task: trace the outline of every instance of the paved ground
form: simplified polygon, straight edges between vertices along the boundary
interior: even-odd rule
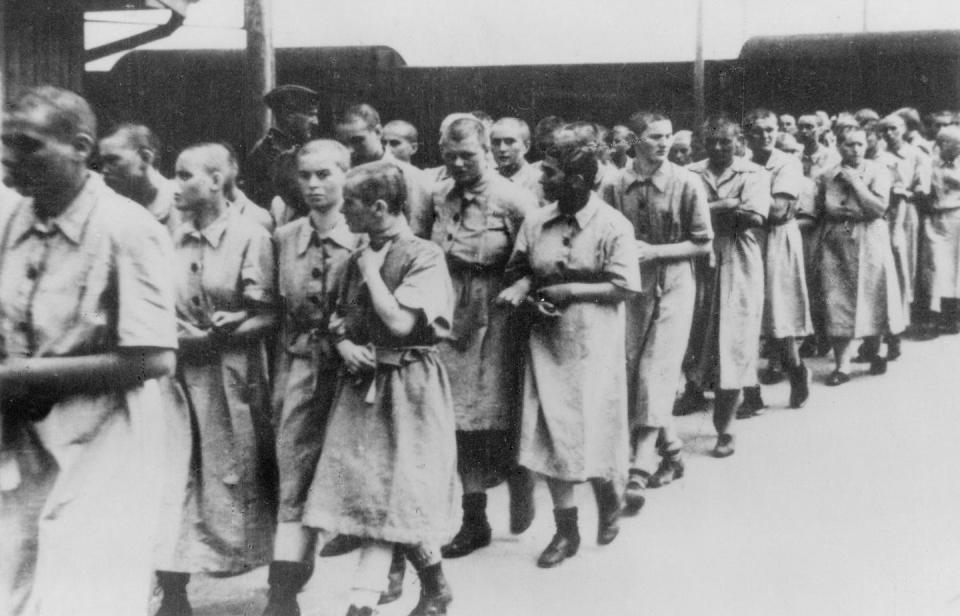
[[[450,612],[456,616],[599,615],[823,616],[960,614],[960,387],[960,336],[904,345],[904,355],[883,378],[856,372],[852,382],[836,389],[821,384],[831,368],[826,360],[812,361],[815,382],[810,403],[802,410],[786,409],[787,385],[763,388],[770,409],[764,416],[737,423],[738,453],[721,461],[708,456],[715,438],[707,412],[680,419],[686,443],[687,476],[679,482],[651,493],[640,516],[625,521],[619,539],[603,548],[594,543],[595,509],[589,489],[580,490],[582,546],[580,553],[554,570],[539,570],[534,561],[554,532],[546,486],[537,486],[538,517],[530,531],[516,538],[507,532],[506,488],[491,491],[489,508],[495,543],[469,557],[444,563],[456,596]],[[198,578],[190,585],[197,616],[259,615],[265,602],[266,568],[229,579]],[[305,616],[343,616],[355,556],[318,560],[316,574],[300,598]],[[419,587],[411,568],[403,599],[381,610],[381,616],[405,616],[415,603]]]

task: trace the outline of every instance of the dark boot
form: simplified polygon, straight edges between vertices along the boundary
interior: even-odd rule
[[[441,548],[441,553],[444,558],[455,558],[465,556],[480,548],[488,546],[491,541],[491,530],[485,513],[487,497],[483,492],[473,494],[464,494],[462,499],[463,515],[462,527],[450,543]]]
[[[620,529],[619,522],[621,507],[621,499],[614,483],[609,480],[594,480],[592,484],[598,508],[598,523],[597,544],[606,545],[612,542],[618,534]]]
[[[654,474],[648,481],[648,486],[652,488],[659,488],[683,477],[685,470],[680,449],[663,451],[661,462],[657,470]]]
[[[313,574],[313,565],[301,562],[287,561],[272,561],[269,566],[268,581],[269,586],[268,595],[268,603],[263,612],[263,616],[300,616],[300,609],[296,597]]]
[[[395,544],[393,548],[393,553],[390,567],[388,575],[388,586],[386,590],[382,592],[378,603],[382,605],[390,603],[398,599],[402,594],[406,568],[406,550],[404,546],[400,544]]]
[[[578,510],[575,506],[567,509],[555,509],[554,514],[557,531],[547,548],[542,552],[538,560],[537,565],[542,568],[549,568],[559,565],[563,560],[576,554],[580,544],[580,537],[578,527]]]
[[[190,574],[177,572],[157,571],[156,574],[159,585],[162,591],[162,599],[161,604],[155,616],[192,616],[192,608],[189,602],[186,590],[187,585],[190,579]]]
[[[535,486],[533,473],[526,468],[518,466],[508,477],[507,483],[510,499],[510,530],[512,534],[521,534],[529,528],[535,516],[534,490]]]
[[[766,407],[765,403],[762,398],[760,386],[743,387],[743,400],[735,415],[739,419],[744,419],[762,415]]]
[[[443,616],[447,614],[447,608],[453,598],[451,589],[442,571],[442,564],[439,562],[423,568],[418,572],[421,580],[421,590],[419,602],[408,616]]]
[[[350,605],[346,614],[346,616],[373,616],[376,612],[373,608],[369,606],[365,606],[361,608],[354,605]]]
[[[798,366],[790,369],[790,385],[791,389],[790,398],[790,404],[791,408],[798,409],[803,407],[809,398],[809,372],[802,360]]]

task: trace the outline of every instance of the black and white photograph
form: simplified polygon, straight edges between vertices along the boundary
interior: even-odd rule
[[[960,616],[960,388],[960,3],[950,0],[560,0],[0,0],[0,616]]]

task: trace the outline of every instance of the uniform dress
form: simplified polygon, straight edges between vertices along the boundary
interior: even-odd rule
[[[517,171],[507,179],[531,192],[535,195],[540,206],[545,205],[546,203],[540,180],[542,176],[542,172],[539,165],[530,164],[523,158]]]
[[[813,333],[806,279],[802,237],[796,218],[797,209],[796,204],[790,210],[769,216],[765,240],[765,287],[762,335],[776,339],[807,336]],[[774,149],[764,166],[770,177],[772,196],[781,195],[798,200],[803,189],[802,165],[795,157]],[[771,208],[775,207],[771,200]]]
[[[817,212],[820,223],[819,260],[820,286],[823,290],[826,310],[825,317],[826,332],[829,336],[849,339],[899,333],[904,326],[901,297],[887,223],[883,218],[866,219],[850,218],[841,209],[860,206],[852,188],[836,178],[842,168],[838,166],[821,174],[817,180]],[[889,173],[881,165],[867,159],[857,171],[871,192],[887,204],[890,191]]]
[[[632,427],[663,427],[672,423],[672,409],[693,319],[696,298],[695,259],[652,261],[640,264],[641,293],[630,297],[626,303],[626,350],[629,409]],[[633,225],[635,237],[649,244],[674,244],[687,241],[704,242],[711,240],[713,235],[706,198],[699,178],[680,166],[665,160],[650,178],[641,177],[631,166],[623,169],[614,191],[615,206]]]
[[[193,425],[193,455],[189,491],[174,572],[239,572],[270,561],[275,517],[275,471],[264,341],[241,342],[229,342],[219,348],[179,357],[178,379],[187,397]],[[264,229],[230,206],[221,217],[200,231],[190,223],[182,224],[174,236],[177,313],[182,329],[208,331],[216,311],[270,311],[275,305],[274,276],[275,262],[271,237]]]
[[[563,481],[580,482],[593,478],[620,480],[625,476],[628,458],[628,422],[625,359],[624,305],[583,301],[564,306],[559,317],[536,318],[532,323],[525,355],[522,416],[518,462],[528,469]],[[554,203],[529,214],[520,230],[508,268],[508,279],[531,276],[534,289],[552,284],[570,282],[610,282],[629,291],[639,292],[640,284],[633,230],[627,219],[593,193],[586,205],[572,216],[562,214]]]
[[[929,156],[914,146],[905,143],[895,152],[888,149],[878,155],[877,162],[885,166],[891,175],[893,192],[903,191],[908,193],[908,197],[898,200],[888,215],[892,233],[896,218],[896,208],[906,208],[901,230],[904,236],[904,246],[894,254],[896,261],[903,304],[903,316],[909,324],[910,316],[910,305],[914,300],[914,293],[917,287],[920,227],[920,219],[915,203],[916,196],[930,194],[931,164]]]
[[[940,311],[940,300],[944,298],[953,299],[960,299],[960,171],[955,160],[949,163],[940,160],[934,165],[932,180],[932,197],[931,210],[924,224],[924,267],[929,273],[926,280],[933,310]]]
[[[800,230],[803,243],[804,262],[811,316],[817,333],[821,332],[825,309],[822,289],[819,285],[819,247],[820,229],[815,225],[809,225]],[[836,150],[817,144],[817,148],[812,155],[803,154],[801,160],[806,181],[803,183],[797,206],[797,218],[817,219],[814,205],[816,189],[815,178],[825,171],[840,164],[841,159]]]
[[[274,389],[274,416],[277,423],[277,453],[279,476],[279,523],[301,521],[307,495],[320,455],[327,421],[336,389],[337,374],[341,361],[329,332],[329,322],[350,256],[361,246],[362,236],[351,233],[341,215],[337,225],[322,233],[315,229],[309,217],[301,218],[278,229],[275,235],[278,257],[278,289],[283,313]]]
[[[757,385],[758,345],[761,331],[764,297],[763,230],[759,228],[735,229],[727,216],[714,214],[712,221],[715,234],[714,245],[716,268],[713,283],[708,295],[709,311],[704,338],[704,347],[700,354],[696,380],[703,388],[713,387],[730,390]],[[740,158],[735,158],[732,164],[717,178],[709,168],[706,159],[687,167],[699,176],[705,188],[708,202],[730,198],[740,200],[739,210],[766,218],[770,204],[770,184],[766,172],[759,166]]]
[[[400,306],[418,312],[417,324],[407,336],[394,336],[376,314],[354,254],[346,272],[331,329],[335,336],[374,347],[377,366],[372,374],[350,375],[342,370],[321,456],[309,494],[304,524],[332,532],[394,543],[440,545],[450,540],[458,526],[459,482],[456,473],[455,421],[448,377],[435,345],[449,333],[453,315],[453,293],[442,249],[404,229],[391,243],[380,271],[384,282]]]
[[[160,501],[165,422],[156,380],[126,389],[71,395],[57,401],[43,418],[15,417],[16,408],[5,408],[0,463],[0,605],[4,614],[29,615],[97,614],[122,616],[147,613]],[[110,191],[99,176],[91,173],[77,196],[59,216],[44,222],[36,218],[29,197],[0,216],[0,327],[7,357],[54,357],[103,353],[125,348],[175,349],[177,345],[172,289],[167,271],[173,253],[168,234],[141,206]],[[20,473],[19,484],[11,478],[13,459]]]
[[[460,470],[505,470],[514,464],[513,437],[506,432],[516,430],[518,417],[520,366],[517,360],[522,344],[516,312],[495,302],[503,287],[503,273],[523,218],[538,207],[535,196],[492,171],[488,169],[474,186],[459,188],[450,179],[436,187],[432,197],[434,222],[430,238],[444,250],[456,300],[450,337],[439,345],[441,360],[449,372],[457,423]]]

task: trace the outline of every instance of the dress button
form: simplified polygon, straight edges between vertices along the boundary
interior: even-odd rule
[[[39,271],[37,267],[32,265],[27,268],[26,276],[30,280],[34,280],[39,276]]]
[[[460,215],[458,214],[454,214],[452,218],[453,222],[459,222],[460,218]]]
[[[311,274],[314,279],[318,279],[321,277],[322,273],[320,269],[318,268],[313,268],[311,272]]]
[[[321,301],[319,297],[314,295],[309,297],[309,301],[314,304],[314,305],[319,306],[321,305]]]
[[[562,241],[563,245],[567,247],[571,246],[571,242],[570,238],[566,237],[564,237]]]
[[[567,265],[564,261],[558,261],[556,264],[557,269],[562,270],[566,269]]]
[[[195,296],[192,298],[192,302],[195,306],[199,306],[201,305],[201,301],[199,297]]]
[[[191,263],[190,267],[191,271],[195,273],[199,271],[199,266],[198,264],[194,262],[195,263]]]
[[[452,234],[448,234],[447,237],[447,241],[451,241],[453,240],[453,236]]]

